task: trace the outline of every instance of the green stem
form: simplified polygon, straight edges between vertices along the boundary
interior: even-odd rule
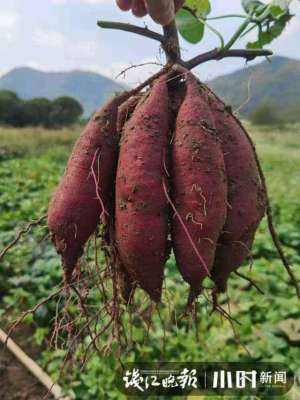
[[[206,20],[201,18],[202,17],[197,17],[199,21],[203,23],[209,29],[219,38],[220,42],[220,48],[223,49],[225,44],[223,36],[214,28],[209,24],[208,24]]]
[[[272,4],[269,4],[262,13],[262,14],[254,19],[256,23],[257,22],[262,22],[269,16],[270,12],[270,11]]]
[[[226,45],[224,46],[223,51],[229,50],[240,37],[242,33],[243,33],[248,26],[251,21],[251,19],[249,16],[240,26],[229,41],[228,41]]]
[[[216,20],[228,18],[241,18],[246,19],[247,17],[246,15],[238,14],[227,14],[229,15],[225,15],[213,17],[206,18],[206,20]]]
[[[242,33],[244,34],[241,34],[240,38],[244,37],[245,36],[249,33],[258,26],[256,25],[258,24],[253,24],[255,25],[250,26],[247,30]]]
[[[209,24],[206,22],[206,18],[202,18],[195,13],[194,11],[187,7],[182,7],[191,13],[196,19],[208,27],[213,33],[217,35],[220,40],[221,45],[221,49],[223,49],[224,45],[224,39],[222,35],[214,28]]]

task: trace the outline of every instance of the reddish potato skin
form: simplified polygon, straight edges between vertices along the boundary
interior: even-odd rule
[[[118,106],[128,98],[128,94],[124,93],[107,102],[92,118],[80,136],[75,145],[67,165],[66,171],[50,203],[48,211],[48,225],[52,239],[57,251],[61,255],[63,268],[65,273],[65,281],[69,284],[74,269],[83,251],[83,247],[90,236],[95,230],[100,220],[100,216],[103,210],[96,193],[96,184],[91,172],[93,161],[95,173],[98,175],[99,195],[103,202],[105,208],[108,209],[108,205],[114,183],[114,177],[116,169],[118,153],[118,137],[116,129]]]
[[[117,173],[116,184],[116,208],[115,215],[116,223],[115,228],[118,253],[123,266],[131,276],[132,280],[137,282],[149,295],[156,302],[160,301],[165,259],[167,253],[168,215],[168,205],[163,189],[163,179],[166,179],[164,171],[164,159],[167,150],[168,134],[168,95],[166,77],[162,76],[154,85],[148,96],[139,103],[132,116],[123,129]]]
[[[131,278],[129,274],[119,261],[117,271],[117,276],[118,286],[122,297],[126,304],[129,304],[134,294],[136,284]],[[121,136],[124,125],[128,121],[141,98],[141,95],[133,95],[127,100],[119,106],[118,112],[117,125],[117,130],[119,135]]]
[[[120,105],[118,110],[117,125],[117,130],[120,135],[121,133],[124,125],[130,117],[142,96],[138,95],[133,95],[126,101]]]
[[[265,213],[265,195],[260,181],[259,174],[252,148],[243,128],[231,113],[226,108],[224,104],[211,93],[208,93],[208,100],[213,114],[218,136],[220,139],[223,151],[225,163],[225,167],[228,180],[228,201],[227,218],[221,236],[220,235],[214,266],[212,272],[212,277],[216,284],[218,291],[225,291],[230,273],[238,268],[249,255],[251,250],[256,230],[261,220]]]
[[[197,81],[191,74],[187,72],[186,94],[178,112],[172,148],[171,193],[176,208],[187,228],[194,243],[205,262],[208,269],[212,268],[215,255],[217,240],[225,222],[226,212],[227,184],[225,174],[225,168],[223,154],[215,133],[212,116],[206,101],[205,94],[199,86]],[[191,287],[190,302],[201,292],[203,280],[208,274],[201,263],[177,216],[174,216],[172,224],[172,239],[175,256],[179,269],[185,281],[189,283]]]

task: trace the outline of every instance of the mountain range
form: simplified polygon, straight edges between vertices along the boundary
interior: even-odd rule
[[[254,65],[214,79],[207,83],[226,103],[232,105],[233,109],[239,109],[240,113],[247,117],[258,105],[267,103],[282,114],[292,112],[300,120],[299,109],[300,105],[300,60],[283,57],[273,57],[272,62],[266,61]],[[46,97],[50,99],[64,95],[71,96],[80,101],[84,108],[86,116],[93,111],[115,92],[124,90],[125,86],[97,73],[79,70],[67,72],[44,72],[30,68],[23,67],[13,69],[0,78],[0,89],[6,89],[14,91],[23,99],[30,99],[36,97]]]
[[[86,71],[76,70],[68,72],[45,72],[26,67],[22,67],[13,69],[0,78],[0,90],[4,89],[14,91],[20,98],[25,100],[37,97],[45,97],[51,99],[61,96],[70,96],[76,98],[82,105],[86,116],[90,115],[94,111],[110,97],[113,93],[122,91],[127,87],[97,73]]]
[[[233,107],[233,109],[238,109],[241,114],[247,116],[257,107],[262,104],[268,104],[274,108],[280,115],[300,119],[300,60],[277,56],[272,58],[272,62],[266,61],[215,79],[207,83],[225,102]]]

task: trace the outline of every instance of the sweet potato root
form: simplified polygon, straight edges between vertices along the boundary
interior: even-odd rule
[[[125,301],[127,305],[133,297],[136,285],[130,275],[122,265],[119,259],[118,261],[117,274],[118,286],[122,297]],[[119,106],[118,112],[117,125],[117,130],[119,135],[121,136],[125,123],[128,121],[142,96],[140,95],[133,95],[127,100]]]
[[[167,221],[168,209],[167,201],[164,195],[162,183],[164,176],[164,159],[167,150],[168,130],[168,95],[166,77],[162,76],[154,85],[148,96],[136,108],[131,118],[124,127],[121,143],[116,183],[116,240],[118,252],[122,264],[131,276],[150,296],[155,301],[160,301],[164,266],[167,247],[167,235],[168,225]]]
[[[65,277],[67,284],[71,281],[73,271],[83,251],[83,247],[90,236],[95,230],[101,218],[104,223],[109,207],[109,200],[113,187],[118,154],[118,137],[116,127],[117,114],[119,105],[128,98],[128,94],[124,93],[107,102],[92,118],[78,140],[69,159],[66,171],[50,203],[48,211],[48,225],[54,245],[61,256]]]
[[[117,275],[117,284],[121,295],[126,304],[129,304],[133,298],[136,286],[136,284],[134,280],[133,280],[131,276],[121,264],[118,266]]]
[[[265,212],[265,198],[260,179],[252,148],[247,138],[241,125],[227,109],[223,103],[210,93],[208,97],[213,114],[218,136],[220,139],[224,156],[226,173],[228,180],[228,202],[227,217],[222,234],[219,239],[215,262],[212,272],[212,277],[216,284],[218,291],[225,291],[229,274],[240,266],[250,253],[256,230]]]
[[[192,74],[187,72],[186,87],[186,94],[178,112],[172,148],[171,191],[174,204],[177,210],[172,223],[172,239],[176,260],[183,278],[191,285],[190,302],[200,293],[203,279],[209,275],[209,270],[213,264],[218,237],[225,221],[226,211],[227,185],[225,175],[224,159],[220,144],[216,136],[212,116],[205,98],[197,81]]]
[[[141,95],[133,95],[126,101],[120,105],[118,111],[117,126],[117,130],[120,135],[124,125],[130,117],[139,101],[141,99]]]

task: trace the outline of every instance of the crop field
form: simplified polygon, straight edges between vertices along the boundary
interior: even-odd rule
[[[196,324],[188,319],[175,321],[169,317],[169,304],[161,305],[159,313],[155,313],[148,340],[143,341],[144,329],[141,322],[125,320],[127,330],[134,329],[135,344],[128,347],[122,357],[122,362],[139,360],[146,361],[162,360],[169,361],[274,361],[286,363],[300,377],[300,310],[294,287],[290,283],[288,276],[276,254],[264,219],[257,234],[253,254],[253,266],[245,265],[240,271],[255,281],[264,293],[260,293],[246,281],[234,275],[230,280],[228,293],[220,298],[221,304],[238,323],[230,322],[217,313],[210,315],[211,305],[207,299],[201,297],[198,303],[198,316]],[[0,128],[0,250],[10,242],[22,227],[46,213],[48,201],[63,172],[71,148],[80,130],[80,126],[74,129],[56,130],[32,129],[28,128],[21,130]],[[266,176],[276,224],[281,241],[298,278],[300,278],[300,125],[292,125],[275,128],[260,128],[248,126],[249,131],[255,142]],[[0,327],[7,330],[10,323],[24,311],[33,307],[42,299],[50,295],[62,280],[60,261],[49,240],[46,226],[41,225],[32,229],[0,262]],[[34,349],[31,353],[41,366],[76,399],[125,398],[117,389],[114,382],[116,369],[119,362],[113,353],[101,358],[94,352],[86,359],[85,368],[74,362],[67,366],[60,377],[59,372],[66,353],[60,346],[50,348],[49,344],[55,315],[56,301],[51,301],[39,308],[35,314],[25,318],[27,337],[20,338],[23,349]],[[188,289],[179,276],[172,255],[167,265],[164,299],[171,299],[179,315],[184,309]],[[295,386],[283,399],[300,399],[300,389]],[[101,307],[99,297],[95,296],[90,299],[94,307]],[[105,322],[98,321],[99,326]]]

